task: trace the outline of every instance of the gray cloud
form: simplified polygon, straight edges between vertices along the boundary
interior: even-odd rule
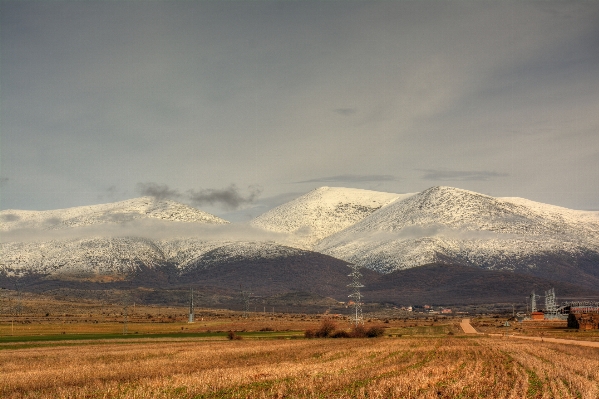
[[[224,189],[204,189],[197,191],[192,190],[188,191],[188,198],[193,204],[199,206],[207,204],[212,205],[217,204],[221,204],[227,209],[236,209],[243,205],[253,203],[257,197],[258,198],[262,191],[261,187],[248,187],[249,193],[245,196],[241,195],[238,189],[235,185],[231,185]]]
[[[419,169],[425,173],[421,178],[425,180],[440,181],[485,181],[501,177],[505,177],[510,176],[506,173],[501,173],[486,171],[453,171],[442,169]]]
[[[253,186],[248,187],[248,193],[244,196],[235,184],[231,184],[230,186],[223,189],[209,189],[189,190],[183,193],[164,184],[150,183],[138,183],[137,190],[141,195],[150,196],[158,200],[170,199],[188,202],[195,206],[212,205],[217,205],[227,210],[234,210],[244,205],[253,203],[260,195],[262,191],[261,187]]]
[[[358,109],[354,108],[338,108],[340,109],[335,109],[334,112],[344,116],[348,116],[356,113]]]
[[[597,209],[599,202],[599,159],[596,155],[599,99],[599,2],[506,2],[370,1],[269,1],[73,1],[3,1],[0,15],[2,59],[2,138],[1,155],[2,184],[1,209],[53,209],[95,204],[108,186],[132,188],[140,181],[167,182],[184,197],[186,188],[222,188],[234,181],[241,187],[259,183],[268,197],[303,188],[286,184],[334,174],[379,173],[401,176],[401,188],[393,179],[355,185],[388,192],[416,192],[426,188],[422,170],[438,170],[448,165],[454,171],[493,171],[509,173],[503,178],[482,173],[450,177],[464,188],[497,196],[517,196],[573,208]],[[115,193],[116,200],[127,198],[132,190]]]
[[[252,205],[244,208],[223,213],[218,216],[230,222],[241,222],[248,221],[277,206],[295,199],[306,192],[288,192],[269,197],[263,197],[259,199]]]
[[[296,183],[323,183],[346,182],[364,182],[387,181],[396,181],[399,179],[397,177],[390,175],[359,175],[348,174],[344,175],[340,175],[334,176],[324,177],[301,181]]]
[[[148,196],[152,197],[158,201],[168,199],[177,199],[181,198],[181,193],[174,189],[169,188],[166,184],[159,184],[151,182],[147,182],[145,183],[138,183],[136,189],[137,192],[144,196]]]
[[[51,231],[27,228],[10,230],[2,233],[0,237],[0,242],[41,242],[53,240],[76,240],[90,238],[141,237],[156,240],[165,240],[189,238],[208,241],[276,241],[284,243],[289,235],[262,230],[243,223],[237,224],[211,225],[200,223],[190,223],[166,221],[154,219],[131,220],[126,223],[108,223],[89,226],[66,228]]]

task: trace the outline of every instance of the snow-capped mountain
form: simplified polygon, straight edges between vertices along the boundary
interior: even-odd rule
[[[496,198],[474,192],[448,187],[433,187],[415,195],[396,201],[349,227],[320,241],[315,247],[317,251],[385,273],[440,261],[444,261],[495,269],[522,270],[526,271],[544,267],[550,257],[571,257],[574,264],[583,257],[592,263],[595,258],[599,259],[599,212],[577,211],[518,198]],[[599,277],[599,266],[593,273]]]
[[[17,229],[32,229],[53,230],[112,223],[122,223],[147,218],[169,221],[206,223],[213,224],[224,224],[229,222],[210,214],[172,200],[164,200],[158,201],[150,197],[143,197],[112,203],[88,206],[83,206],[64,209],[43,211],[7,210],[0,211],[0,231],[7,231]]]
[[[350,188],[332,187],[320,187],[296,199],[270,210],[251,221],[251,225],[275,232],[290,233],[289,240],[292,245],[302,248],[310,249],[320,240],[353,225],[383,207],[399,199],[406,198],[414,194],[397,194]]]
[[[274,265],[293,262],[298,268],[303,259],[312,259],[312,265],[332,263],[331,257],[360,265],[377,272],[388,273],[433,263],[472,266],[488,269],[523,272],[537,276],[599,286],[599,212],[577,211],[518,198],[496,198],[465,190],[447,187],[434,187],[417,194],[394,194],[355,189],[323,187],[267,212],[252,221],[250,234],[231,236],[224,220],[188,206],[171,201],[155,201],[150,198],[141,198],[110,204],[39,212],[10,210],[0,212],[0,230],[3,240],[0,244],[0,277],[31,275],[77,275],[84,276],[129,275],[145,269],[182,277],[209,273],[214,279],[219,268],[228,265],[241,272],[243,265]],[[180,230],[174,227],[169,234],[145,234],[150,221],[162,229],[184,225],[204,226],[201,235],[185,230],[187,234],[177,235]],[[40,231],[42,239],[3,239],[21,231],[21,238]],[[264,231],[282,233],[278,238],[258,238]],[[109,226],[134,226],[134,229],[110,230]]]
[[[115,203],[48,211],[31,211],[9,210],[0,212],[0,229],[3,233],[3,239],[0,245],[0,276],[22,276],[29,275],[94,277],[103,276],[130,276],[142,270],[167,270],[181,276],[191,272],[233,262],[279,259],[302,256],[306,251],[269,242],[249,242],[239,238],[223,236],[234,230],[203,230],[202,236],[194,235],[196,231],[188,227],[227,225],[227,221],[197,209],[172,201],[156,201],[149,196]]]
[[[20,241],[16,239],[4,240],[0,245],[1,254],[0,271],[8,275],[19,275],[30,273],[53,275],[58,274],[110,274],[129,273],[140,267],[154,268],[175,261],[184,255],[172,251],[173,245],[166,241],[161,243],[148,237],[144,228],[152,225],[143,222],[163,223],[153,227],[158,229],[175,225],[222,225],[230,223],[210,214],[183,204],[168,200],[157,201],[150,197],[143,197],[114,203],[46,211],[5,210],[0,212],[0,230],[5,237],[24,230],[20,236],[29,237],[38,234],[40,238]],[[181,242],[174,245],[184,253],[199,253],[213,249],[215,244],[193,239],[173,239]],[[133,224],[134,228],[127,230],[118,228]],[[120,233],[115,236],[109,236],[114,233]]]

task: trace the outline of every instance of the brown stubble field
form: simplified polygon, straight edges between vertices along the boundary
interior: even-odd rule
[[[439,337],[408,337],[368,339],[324,339],[212,341],[184,340],[141,340],[134,342],[89,341],[65,346],[38,346],[0,351],[0,397],[7,398],[480,398],[599,398],[599,349],[490,337],[443,336]]]

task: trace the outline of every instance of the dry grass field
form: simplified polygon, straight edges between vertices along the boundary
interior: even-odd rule
[[[195,323],[188,325],[185,307],[130,306],[127,311],[127,336],[123,335],[125,318],[123,306],[89,302],[73,303],[33,298],[25,301],[23,314],[0,314],[0,398],[312,398],[599,398],[599,349],[502,337],[463,334],[459,326],[461,319],[418,316],[380,319],[370,315],[365,327],[385,327],[384,338],[303,339],[303,330],[318,328],[324,316],[257,312],[244,319],[239,312],[198,308]],[[575,332],[558,323],[514,323],[508,328],[503,327],[506,317],[473,317],[473,325],[483,333],[599,340],[599,331]],[[225,331],[234,330],[244,339],[228,341]],[[341,328],[348,327],[344,317],[328,315]]]
[[[410,337],[367,339],[325,339],[210,341],[182,339],[64,342],[57,346],[33,345],[27,348],[0,350],[0,397],[5,398],[589,398],[599,398],[599,349],[490,337],[464,337],[451,335],[440,337]]]

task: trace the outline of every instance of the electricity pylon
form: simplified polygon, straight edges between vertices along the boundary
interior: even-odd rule
[[[356,265],[347,265],[353,270],[348,276],[352,278],[352,282],[346,286],[352,289],[351,294],[347,296],[353,299],[354,305],[354,312],[350,318],[350,322],[356,326],[360,324],[364,324],[362,310],[362,297],[359,289],[364,287],[359,280],[363,275],[359,272],[360,266]]]

